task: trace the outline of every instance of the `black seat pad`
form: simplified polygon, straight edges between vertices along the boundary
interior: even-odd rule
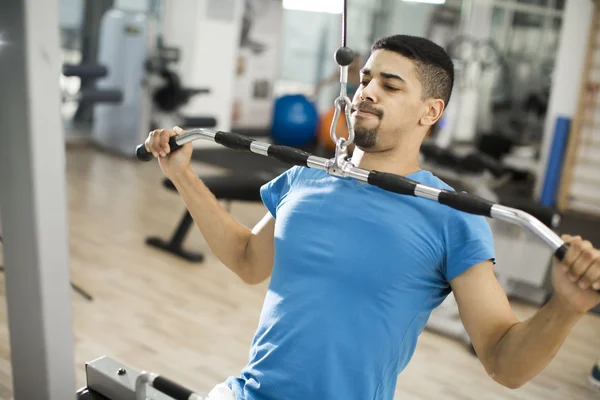
[[[266,174],[256,175],[242,175],[229,174],[224,175],[205,177],[199,177],[210,191],[214,194],[217,199],[243,201],[261,201],[260,192],[260,187],[275,177],[275,174],[272,177]],[[170,190],[176,191],[176,188],[167,177],[163,182],[164,186]]]

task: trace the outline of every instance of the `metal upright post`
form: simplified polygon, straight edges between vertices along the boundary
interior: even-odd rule
[[[3,229],[6,296],[10,339],[14,400],[56,400],[75,399],[76,386],[75,382],[71,294],[69,283],[69,257],[66,204],[65,147],[60,112],[59,78],[61,62],[59,47],[58,0],[3,0],[0,15],[0,75],[1,79],[0,102],[0,215]]]

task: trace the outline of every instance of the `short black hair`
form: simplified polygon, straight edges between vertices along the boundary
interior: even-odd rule
[[[430,40],[425,38],[407,35],[393,35],[378,39],[372,44],[371,51],[373,52],[377,50],[389,50],[400,54],[414,61],[417,73],[423,88],[423,98],[438,98],[442,99],[447,107],[450,99],[454,82],[454,65],[452,60],[445,50],[440,46]]]

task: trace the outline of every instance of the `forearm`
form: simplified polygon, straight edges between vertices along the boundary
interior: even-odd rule
[[[221,262],[244,280],[247,274],[245,260],[246,249],[252,234],[250,229],[237,222],[230,214],[225,211],[216,198],[192,170],[188,170],[171,179],[191,215],[211,250]]]
[[[556,354],[573,327],[581,317],[581,315],[569,309],[553,298],[532,317],[525,321],[515,324],[503,337],[495,348],[494,365],[492,373],[495,380],[508,387],[515,388],[520,387],[538,374],[549,364]]]

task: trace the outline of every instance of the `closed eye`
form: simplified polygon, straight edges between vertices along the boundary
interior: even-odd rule
[[[395,87],[388,84],[383,85],[383,88],[389,91],[397,91],[401,89]],[[368,86],[370,81],[362,80],[360,83],[360,85],[365,87]]]

